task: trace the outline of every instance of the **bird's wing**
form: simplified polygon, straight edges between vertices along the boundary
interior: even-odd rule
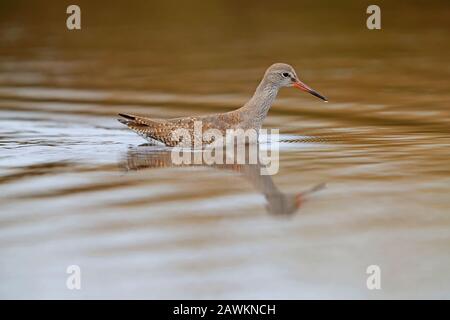
[[[161,142],[169,146],[174,146],[178,144],[178,142],[173,140],[173,132],[177,129],[183,128],[191,132],[193,120],[189,118],[169,120],[155,119],[133,115],[120,113],[119,115],[124,119],[117,119],[129,128],[145,138],[150,138]]]
[[[174,146],[178,144],[178,141],[173,141],[174,133],[177,129],[186,130],[188,135],[189,133],[191,142],[198,139],[202,139],[205,143],[209,143],[215,139],[209,141],[205,141],[202,136],[197,136],[195,125],[196,121],[200,121],[201,133],[205,133],[208,129],[218,129],[223,134],[225,130],[239,120],[232,118],[227,114],[212,115],[196,117],[188,117],[169,119],[170,120],[154,119],[133,115],[120,113],[119,115],[125,119],[119,119],[120,122],[126,125],[131,129],[144,137],[148,137],[160,141],[169,146]],[[178,132],[178,135],[185,136],[186,131],[182,132]]]

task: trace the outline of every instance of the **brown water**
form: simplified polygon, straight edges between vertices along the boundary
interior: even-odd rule
[[[274,2],[263,5],[260,1],[154,2],[146,1],[102,5],[78,0],[82,10],[82,31],[66,31],[64,1],[1,1],[0,10],[0,298],[450,298],[450,46],[449,1],[404,1],[378,2],[382,9],[382,31],[368,31],[365,26],[367,2]],[[164,151],[138,146],[145,141],[116,122],[116,112],[140,113],[165,118],[231,110],[248,100],[266,67],[276,61],[291,63],[297,70],[301,79],[330,98],[328,104],[292,89],[282,89],[264,127],[281,129],[280,173],[271,177],[255,175],[256,166],[173,167]],[[66,267],[79,264],[82,271],[82,290],[66,289]],[[366,267],[377,264],[382,269],[381,290],[366,289]],[[295,196],[317,186],[318,191]]]

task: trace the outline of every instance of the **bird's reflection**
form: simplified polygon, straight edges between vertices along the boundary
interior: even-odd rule
[[[245,164],[227,164],[225,157],[222,164],[207,164],[204,160],[200,163],[190,164],[175,164],[172,155],[172,150],[163,148],[159,148],[151,145],[141,145],[141,146],[130,148],[127,152],[124,158],[120,163],[121,168],[127,171],[135,171],[152,168],[199,166],[214,168],[214,169],[232,171],[238,173],[252,184],[256,190],[264,196],[266,200],[266,209],[270,214],[279,215],[290,215],[295,213],[303,204],[309,195],[325,187],[324,183],[319,184],[305,191],[293,194],[283,193],[275,184],[271,176],[261,174],[261,170],[264,166],[261,163],[259,158],[254,162],[250,162],[248,153],[245,154]],[[224,157],[228,156],[224,150]],[[234,154],[236,156],[236,149]]]

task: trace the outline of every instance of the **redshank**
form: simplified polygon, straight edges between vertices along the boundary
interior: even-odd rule
[[[267,69],[253,96],[245,105],[238,109],[225,113],[193,117],[186,117],[171,119],[157,119],[128,114],[120,113],[118,114],[125,119],[118,119],[119,121],[151,143],[160,143],[172,147],[178,145],[179,142],[174,140],[172,133],[178,129],[187,129],[192,137],[194,134],[194,122],[201,122],[202,129],[203,133],[210,129],[217,129],[225,136],[227,129],[240,129],[247,130],[251,129],[259,131],[265,118],[271,106],[275,99],[279,89],[283,87],[294,87],[307,92],[327,102],[325,97],[299,80],[297,75],[292,66],[282,63],[275,63]]]

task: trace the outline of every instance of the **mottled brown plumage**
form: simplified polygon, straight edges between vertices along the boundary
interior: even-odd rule
[[[201,128],[203,133],[211,129],[216,129],[224,137],[228,129],[241,129],[245,130],[252,129],[258,132],[280,88],[293,86],[310,93],[326,101],[326,98],[299,81],[295,71],[289,64],[277,63],[269,67],[266,71],[252,98],[242,107],[236,110],[226,113],[193,117],[187,117],[164,120],[165,119],[155,119],[139,116],[127,114],[118,114],[124,118],[118,120],[152,143],[160,143],[171,147],[179,145],[188,146],[192,146],[195,141],[205,144],[210,144],[215,139],[196,135],[199,130],[195,130],[195,123],[198,122]],[[174,139],[174,132],[179,129],[184,130],[190,138],[188,143]]]

